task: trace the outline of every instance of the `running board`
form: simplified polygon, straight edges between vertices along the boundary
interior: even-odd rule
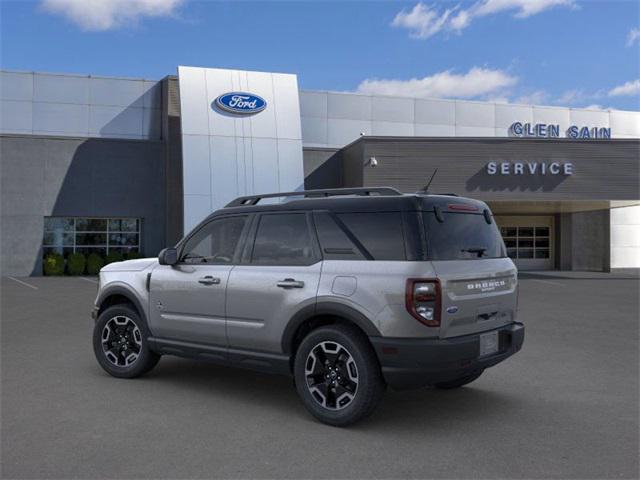
[[[237,349],[221,346],[202,344],[155,337],[149,337],[148,341],[152,350],[158,353],[172,355],[220,364],[265,372],[291,376],[290,359],[289,355],[241,349]]]

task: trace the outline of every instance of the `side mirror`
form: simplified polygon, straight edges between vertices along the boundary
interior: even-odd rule
[[[178,254],[177,249],[170,247],[171,248],[166,248],[160,251],[158,258],[160,265],[168,265],[172,266],[178,263]]]

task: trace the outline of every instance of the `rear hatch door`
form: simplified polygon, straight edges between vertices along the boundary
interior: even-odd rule
[[[506,255],[504,244],[488,207],[480,202],[456,199],[452,203],[423,213],[424,225],[427,243],[427,254],[432,263],[441,287],[441,321],[440,336],[444,338],[476,333],[494,329],[514,321],[517,301],[517,271],[515,265]]]
[[[441,319],[440,336],[444,338],[476,333],[494,329],[514,321],[516,308],[517,273],[511,259],[436,261],[432,262],[437,275],[441,283]]]

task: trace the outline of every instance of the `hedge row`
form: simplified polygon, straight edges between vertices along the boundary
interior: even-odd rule
[[[96,253],[92,253],[87,256],[81,253],[76,252],[68,255],[66,261],[60,254],[54,253],[47,254],[44,259],[43,268],[45,275],[64,275],[65,273],[69,275],[97,275],[102,267],[107,264],[124,260],[140,258],[141,254],[137,252],[129,252],[125,254],[118,252],[111,252],[104,258],[100,255]]]

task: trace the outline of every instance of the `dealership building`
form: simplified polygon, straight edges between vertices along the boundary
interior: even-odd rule
[[[1,71],[0,141],[1,203],[0,271],[4,275],[41,275],[43,258],[47,253],[136,252],[149,256],[170,245],[211,212],[242,195],[317,188],[389,186],[408,193],[422,189],[437,169],[429,190],[477,198],[490,204],[510,255],[521,269],[608,271],[615,268],[640,268],[640,112],[583,109],[299,90],[296,75],[276,73],[187,67],[179,67],[177,74],[156,80],[10,71]]]

